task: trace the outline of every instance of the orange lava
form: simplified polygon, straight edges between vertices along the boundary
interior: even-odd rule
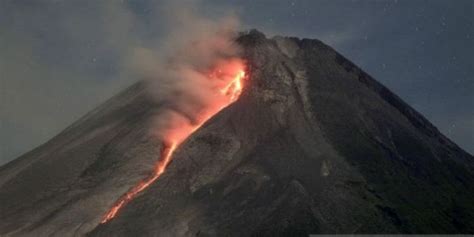
[[[131,201],[134,197],[145,189],[155,181],[164,172],[167,165],[171,160],[172,153],[173,153],[177,146],[176,142],[172,142],[169,146],[164,149],[162,153],[163,157],[157,164],[152,175],[139,183],[130,190],[116,202],[116,203],[106,214],[102,219],[101,223],[105,223],[114,218],[120,209],[126,204]]]
[[[208,120],[224,108],[236,101],[239,97],[242,91],[245,77],[246,77],[242,60],[234,60],[221,62],[216,65],[217,70],[209,72],[209,80],[217,80],[220,82],[216,90],[215,101],[202,111],[197,124],[185,124],[171,131],[164,145],[161,154],[161,158],[157,163],[153,172],[150,176],[143,180],[133,187],[118,200],[114,204],[103,217],[100,223],[102,224],[107,222],[114,218],[117,214],[125,205],[131,201],[140,193],[148,187],[164,173],[167,166],[172,159],[173,153],[180,144],[188,137],[198,129]]]

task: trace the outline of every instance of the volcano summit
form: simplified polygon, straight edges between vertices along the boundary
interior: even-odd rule
[[[0,236],[69,236],[73,235],[112,236],[302,236],[321,233],[474,233],[474,158],[440,133],[430,122],[382,85],[331,48],[317,40],[277,37],[270,39],[254,30],[238,37],[237,42],[242,48],[248,78],[238,99],[211,118],[175,149],[173,158],[162,175],[134,197],[111,220],[103,221],[104,216],[122,196],[152,174],[164,145],[149,133],[154,115],[162,110],[164,105],[150,98],[143,82],[135,84],[88,114],[48,142],[0,168]]]

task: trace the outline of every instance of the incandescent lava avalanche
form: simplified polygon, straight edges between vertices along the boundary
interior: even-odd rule
[[[239,100],[219,113],[200,128],[175,151],[173,160],[159,179],[122,209],[115,218],[104,224],[100,224],[101,218],[119,197],[151,172],[161,148],[160,142],[149,136],[150,120],[162,105],[153,102],[146,94],[142,83],[135,84],[85,116],[50,141],[0,168],[0,235],[27,236],[57,235],[128,236],[303,236],[314,233],[474,233],[474,158],[444,136],[429,122],[387,89],[331,48],[316,40],[276,37],[268,40],[261,32],[252,31],[240,36],[237,41],[243,47],[249,79]]]

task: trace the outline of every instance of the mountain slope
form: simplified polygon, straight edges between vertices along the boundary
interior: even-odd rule
[[[474,188],[473,157],[455,145],[419,114],[392,93],[331,48],[316,40],[277,37],[270,40],[255,30],[239,37],[238,42],[243,47],[250,78],[239,100],[215,116],[176,150],[173,160],[164,175],[130,203],[110,222],[99,226],[100,218],[122,194],[152,171],[154,162],[159,159],[160,143],[149,136],[150,122],[154,114],[160,113],[160,104],[149,99],[140,83],[113,98],[44,145],[0,168],[0,234],[33,235],[57,235],[88,234],[93,236],[128,235],[188,236],[305,235],[309,233],[474,233]]]

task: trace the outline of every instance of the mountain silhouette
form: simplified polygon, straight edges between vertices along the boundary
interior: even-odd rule
[[[389,90],[330,47],[317,40],[286,37],[267,38],[255,29],[239,36],[236,42],[242,46],[249,78],[239,100],[216,115],[179,146],[164,174],[129,203],[109,222],[100,224],[103,214],[128,190],[151,173],[163,146],[149,134],[152,119],[163,105],[151,99],[146,92],[144,82],[136,83],[86,115],[49,141],[0,168],[0,236],[66,236],[79,235],[102,236],[302,236],[325,233],[474,233],[474,158],[442,134],[425,118]]]

